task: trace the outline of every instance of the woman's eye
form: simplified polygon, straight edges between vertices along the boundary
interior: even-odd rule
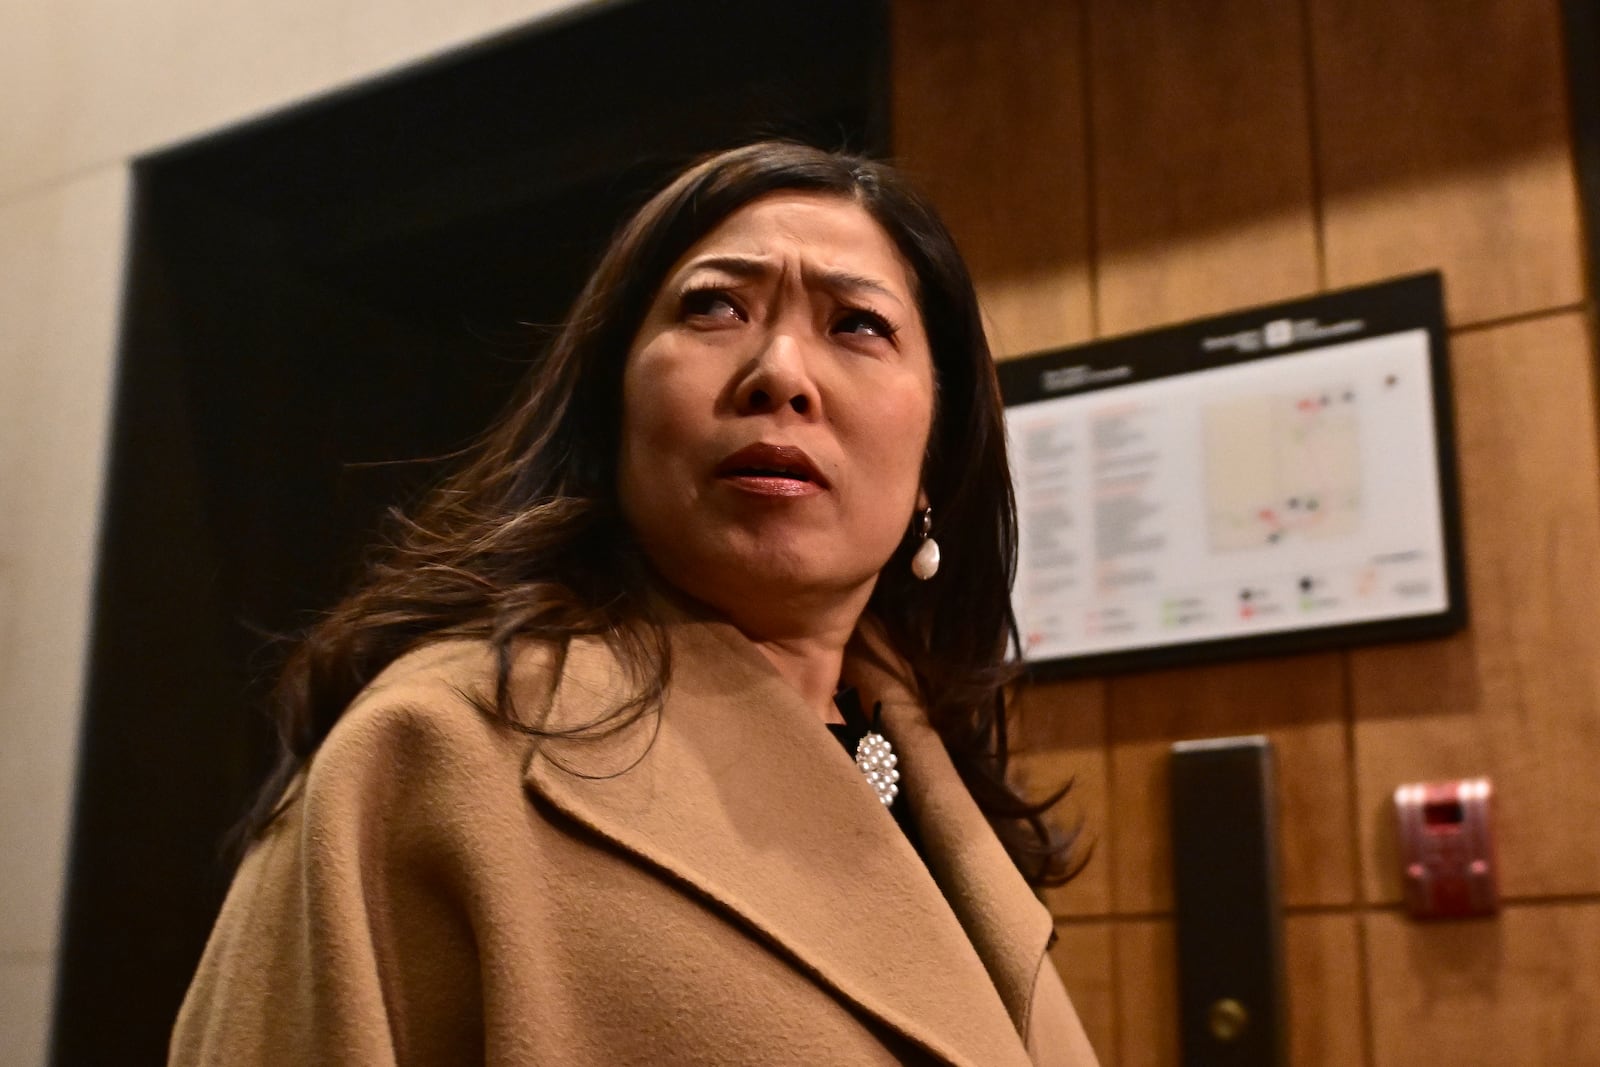
[[[864,310],[854,310],[844,315],[835,325],[834,331],[862,336],[874,336],[892,340],[898,330],[878,313]]]
[[[712,289],[692,290],[683,296],[681,303],[683,317],[702,317],[718,319],[742,320],[744,316],[741,310],[724,291]]]

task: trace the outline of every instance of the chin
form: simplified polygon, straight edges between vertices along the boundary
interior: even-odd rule
[[[767,553],[729,563],[720,569],[712,590],[713,595],[720,592],[722,597],[757,598],[773,600],[806,600],[814,598],[831,599],[869,592],[877,580],[877,571],[822,566],[813,560],[800,560],[781,554]]]
[[[880,568],[857,558],[841,558],[831,551],[837,538],[826,538],[827,544],[819,547],[815,538],[779,538],[769,530],[762,536],[737,536],[694,545],[654,546],[658,551],[646,551],[657,573],[666,583],[727,614],[740,614],[763,602],[848,597],[872,591]]]

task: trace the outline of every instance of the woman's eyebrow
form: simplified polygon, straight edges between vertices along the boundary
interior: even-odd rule
[[[903,303],[903,299],[884,283],[871,277],[840,270],[806,271],[807,280],[837,294],[866,292],[892,300],[897,303]]]
[[[697,259],[690,263],[684,273],[689,274],[702,269],[720,270],[739,278],[754,278],[770,273],[773,268],[769,261],[754,257],[731,255],[714,255]]]
[[[871,293],[904,304],[903,298],[883,282],[872,277],[844,270],[832,269],[805,269],[804,275],[807,282],[837,293]],[[686,274],[703,269],[719,270],[741,279],[759,278],[771,274],[775,269],[774,262],[762,258],[732,255],[716,255],[697,259],[689,265]]]

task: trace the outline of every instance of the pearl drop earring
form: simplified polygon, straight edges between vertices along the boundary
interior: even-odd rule
[[[930,535],[932,520],[932,507],[924,507],[917,521],[921,544],[911,560],[911,570],[917,578],[925,581],[937,575],[940,564],[940,549],[938,543]]]

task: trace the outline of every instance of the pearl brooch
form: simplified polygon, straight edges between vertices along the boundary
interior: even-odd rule
[[[899,791],[898,783],[900,775],[896,768],[898,761],[888,740],[881,733],[869,732],[863,736],[856,749],[855,762],[877,794],[881,803],[887,806],[892,804]]]

